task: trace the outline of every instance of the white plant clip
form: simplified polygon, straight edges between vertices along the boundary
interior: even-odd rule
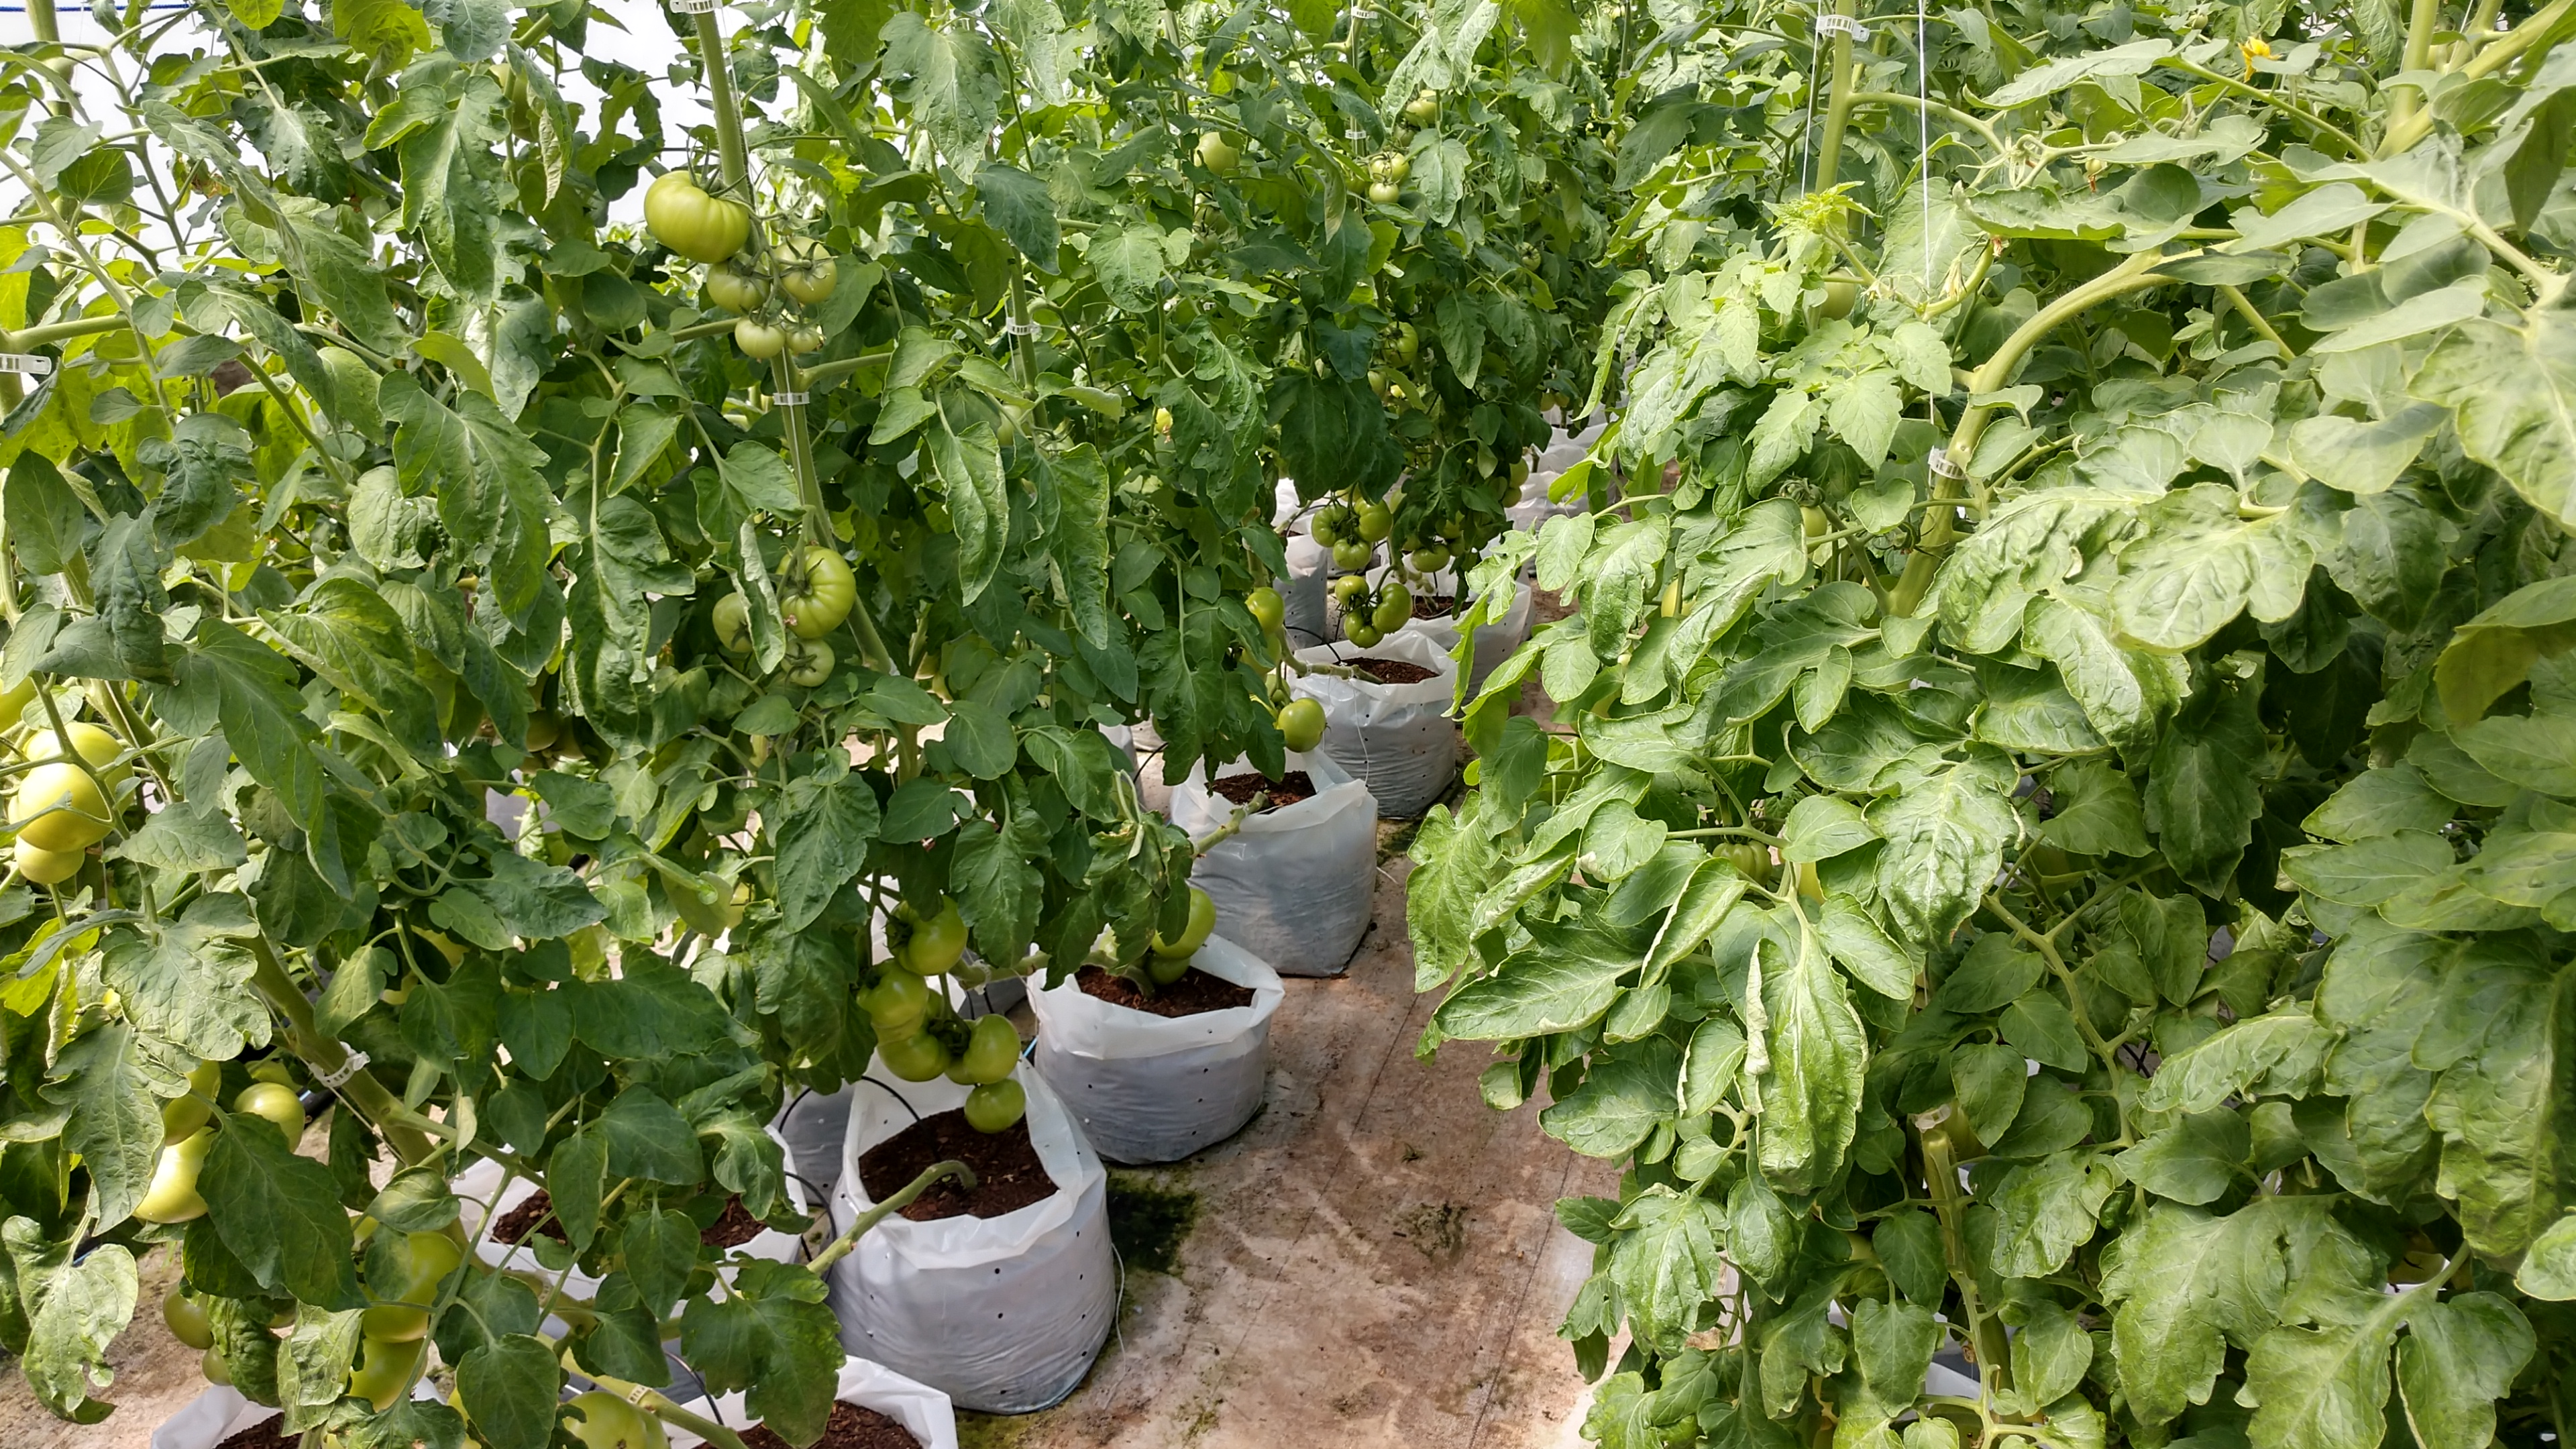
[[[1006,335],[1017,337],[1035,337],[1040,335],[1042,330],[1039,324],[1033,321],[1006,320],[1003,329]]]
[[[22,375],[42,378],[49,376],[55,371],[56,364],[53,358],[38,354],[0,353],[0,374]]]
[[[802,390],[775,392],[772,396],[772,401],[775,405],[789,407],[799,407],[807,405],[810,395]]]
[[[1930,471],[1937,476],[1950,479],[1964,479],[1967,475],[1966,468],[1952,459],[1947,449],[1935,446],[1929,453],[1927,460]]]
[[[317,1074],[316,1081],[323,1089],[335,1091],[371,1063],[366,1052],[351,1049],[347,1053],[341,1066],[336,1070]]]
[[[669,9],[676,14],[692,15],[713,12],[717,7],[717,0],[669,0]]]
[[[1835,13],[1818,15],[1814,24],[1815,33],[1821,37],[1843,35],[1858,40],[1865,40],[1868,34],[1866,26],[1856,18]]]

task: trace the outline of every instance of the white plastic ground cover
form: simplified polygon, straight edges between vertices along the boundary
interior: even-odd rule
[[[1241,1130],[1262,1104],[1270,1058],[1267,1031],[1283,996],[1279,976],[1263,960],[1220,936],[1212,936],[1191,961],[1196,969],[1254,992],[1247,1006],[1170,1018],[1111,1004],[1086,994],[1070,975],[1057,987],[1033,991],[1030,1002],[1039,1023],[1033,1065],[1070,1108],[1094,1148],[1111,1161],[1140,1164],[1178,1161]]]
[[[831,1297],[846,1349],[946,1392],[958,1407],[985,1413],[1022,1413],[1052,1405],[1077,1387],[1114,1325],[1118,1284],[1106,1217],[1105,1175],[1099,1159],[1055,1093],[1024,1063],[1014,1072],[1027,1094],[1027,1121],[1034,1148],[1058,1190],[1040,1202],[989,1220],[960,1216],[924,1223],[890,1214],[829,1270]],[[923,1117],[962,1106],[969,1088],[942,1078],[901,1086],[899,1100],[881,1068],[856,1087],[839,1186],[831,1199],[835,1230],[842,1231],[871,1205],[857,1168],[862,1153]]]
[[[959,1449],[953,1406],[947,1394],[867,1360],[852,1355],[844,1360],[834,1398],[882,1414],[902,1425],[924,1449]],[[738,1431],[751,1423],[741,1392],[707,1400],[702,1398],[681,1407]],[[667,1434],[671,1449],[695,1449],[707,1441],[675,1426]]]
[[[467,1203],[465,1219],[475,1233],[474,1250],[479,1261],[497,1267],[506,1260],[520,1267],[537,1268],[533,1242],[514,1245],[497,1242],[489,1236],[491,1226],[537,1190],[538,1184],[525,1177],[513,1177],[489,1213],[482,1207],[500,1181],[505,1168],[497,1161],[485,1158],[451,1181],[452,1190]],[[798,1261],[802,1251],[801,1238],[766,1226],[758,1236],[725,1252],[780,1262]],[[585,1301],[596,1294],[600,1281],[576,1268],[567,1271],[563,1281],[566,1294]],[[784,1184],[791,1206],[800,1214],[814,1211],[812,1201],[794,1174]],[[775,1123],[767,1131],[780,1146],[792,1172],[795,1162],[794,1147]],[[548,1332],[564,1332],[560,1319],[548,1318]],[[717,1270],[729,1282],[731,1269]]]
[[[1369,925],[1376,882],[1377,802],[1365,784],[1321,751],[1286,755],[1285,769],[1306,772],[1316,792],[1308,799],[1246,818],[1239,832],[1198,857],[1190,882],[1208,892],[1218,907],[1218,933],[1288,976],[1331,976],[1343,971]],[[1236,805],[1209,790],[1203,767],[1196,765],[1170,798],[1169,819],[1198,840],[1232,820]],[[1240,760],[1217,771],[1219,778],[1253,768]]]
[[[1458,733],[1448,714],[1454,704],[1457,664],[1427,636],[1407,630],[1387,637],[1371,649],[1326,645],[1299,650],[1295,657],[1307,663],[1338,664],[1359,656],[1398,660],[1432,670],[1432,676],[1412,684],[1390,685],[1320,673],[1292,674],[1291,689],[1297,696],[1315,698],[1324,708],[1327,729],[1321,750],[1368,785],[1382,815],[1398,819],[1419,816],[1449,787],[1457,763]]]

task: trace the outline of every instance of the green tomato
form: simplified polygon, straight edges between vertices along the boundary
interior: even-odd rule
[[[749,314],[757,311],[768,299],[768,287],[763,279],[738,270],[732,265],[718,265],[710,270],[706,279],[705,289],[710,300],[723,309],[740,314]]]
[[[726,595],[717,601],[710,615],[710,625],[720,647],[729,653],[740,655],[748,654],[754,646],[747,597],[736,591]]]
[[[643,206],[647,229],[659,243],[694,261],[713,263],[723,262],[740,251],[750,235],[751,219],[748,210],[738,203],[709,195],[686,171],[672,171],[656,179],[648,189]]]
[[[1837,320],[1847,317],[1854,307],[1858,294],[1857,286],[1849,280],[1829,279],[1822,284],[1822,297],[1818,305],[1818,312],[1826,318]]]
[[[1293,700],[1279,710],[1275,718],[1275,724],[1282,736],[1287,749],[1300,754],[1311,752],[1322,742],[1326,725],[1324,711],[1318,701],[1303,698]]]
[[[967,1123],[977,1131],[989,1134],[1002,1132],[1021,1120],[1026,1110],[1026,1093],[1016,1079],[1005,1079],[977,1086],[968,1095],[962,1111]]]
[[[1378,205],[1393,205],[1399,200],[1401,193],[1400,187],[1389,181],[1371,182],[1367,190],[1368,201]]]
[[[424,1336],[429,1326],[429,1307],[447,1277],[463,1262],[464,1249],[445,1232],[415,1232],[404,1234],[399,1245],[390,1250],[389,1269],[383,1281],[371,1281],[368,1286],[376,1303],[364,1311],[361,1328],[365,1337],[391,1343],[408,1342]]]
[[[162,1300],[162,1314],[166,1325],[174,1338],[189,1348],[200,1350],[211,1349],[214,1340],[211,1321],[204,1307],[185,1293],[179,1285],[174,1284]]]
[[[1405,103],[1402,113],[1407,120],[1417,126],[1429,125],[1437,120],[1439,112],[1437,92],[1425,87]]]
[[[423,1363],[428,1344],[420,1338],[397,1342],[362,1336],[360,1357],[349,1378],[349,1392],[370,1402],[380,1414],[390,1409],[400,1400]]]
[[[188,1093],[165,1102],[162,1109],[166,1145],[175,1143],[195,1134],[211,1119],[216,1094],[220,1089],[222,1062],[217,1061],[202,1062],[187,1074]]]
[[[202,1377],[211,1384],[228,1387],[233,1385],[234,1381],[229,1365],[220,1353],[209,1346],[201,1355],[200,1368]]]
[[[1144,963],[1148,976],[1158,986],[1169,986],[1178,982],[1191,969],[1192,957],[1149,954]]]
[[[1344,632],[1348,641],[1359,648],[1365,649],[1373,647],[1383,639],[1384,635],[1371,621],[1363,619],[1357,622],[1346,623]]]
[[[788,333],[779,327],[757,318],[746,317],[735,323],[734,338],[738,348],[746,355],[757,360],[768,360],[778,357],[788,344]]]
[[[924,921],[906,907],[898,916],[911,925],[911,933],[895,953],[896,962],[907,970],[924,977],[943,974],[956,964],[967,945],[967,929],[953,899],[941,896],[939,909]]]
[[[779,600],[782,619],[793,632],[806,639],[819,639],[842,625],[851,611],[856,597],[855,577],[848,563],[837,552],[819,545],[808,545],[788,564],[787,585]]]
[[[1245,606],[1265,633],[1280,630],[1284,625],[1284,601],[1275,589],[1264,586],[1253,589],[1245,598]]]
[[[777,248],[772,258],[779,271],[781,287],[799,303],[809,307],[819,306],[833,295],[837,284],[837,264],[828,250],[812,238],[795,238]]]
[[[1427,574],[1436,572],[1450,564],[1452,555],[1449,549],[1439,546],[1431,546],[1416,550],[1410,555],[1409,562],[1417,572]]]
[[[917,1031],[908,1036],[879,1040],[878,1055],[892,1073],[900,1079],[909,1082],[924,1082],[940,1075],[949,1065],[949,1051],[936,1037],[926,1032]]]
[[[1390,634],[1403,627],[1412,617],[1413,600],[1400,584],[1391,586],[1380,599],[1371,615],[1371,622],[1381,634]]]
[[[82,851],[105,836],[114,824],[110,806],[89,772],[78,765],[66,761],[38,766],[21,777],[10,804],[9,822],[18,829],[20,840],[37,848],[58,853]]]
[[[1018,1060],[1022,1044],[1016,1030],[1006,1018],[996,1013],[979,1018],[970,1025],[967,1047],[947,1069],[948,1078],[961,1084],[980,1085],[999,1081],[1009,1076]]]
[[[203,1215],[207,1206],[197,1190],[197,1179],[215,1135],[214,1128],[205,1128],[176,1144],[163,1147],[145,1196],[134,1210],[134,1216],[145,1222],[164,1224],[185,1222]]]
[[[1398,358],[1409,365],[1419,357],[1420,339],[1418,331],[1412,323],[1398,323],[1396,330],[1396,350]]]
[[[880,1036],[899,1034],[919,1023],[928,1011],[933,996],[922,978],[907,971],[887,971],[881,973],[876,983],[860,994],[859,1005],[870,1017]]]
[[[579,1416],[565,1420],[565,1428],[586,1449],[662,1449],[668,1442],[657,1417],[648,1415],[618,1396],[594,1389],[574,1397],[568,1404]]]
[[[1391,511],[1382,503],[1370,502],[1361,504],[1358,509],[1358,529],[1360,538],[1372,544],[1384,541],[1392,532]]]
[[[828,642],[820,639],[793,639],[783,661],[788,682],[798,688],[816,688],[831,677],[836,660],[834,651]]]
[[[20,876],[34,884],[51,886],[70,879],[79,873],[89,857],[85,849],[58,851],[45,850],[22,838],[13,844],[13,859]]]
[[[1310,534],[1316,543],[1327,548],[1335,547],[1341,540],[1338,521],[1334,512],[1327,510],[1316,513],[1310,524]]]
[[[1150,941],[1150,951],[1156,956],[1186,960],[1197,952],[1213,933],[1217,919],[1216,907],[1210,894],[1192,885],[1189,889],[1188,911],[1184,929],[1176,940],[1167,941],[1158,931]]]
[[[1346,609],[1351,607],[1354,601],[1368,592],[1367,580],[1359,573],[1346,573],[1334,579],[1331,585],[1331,592],[1335,602]]]
[[[298,1095],[291,1087],[273,1082],[259,1081],[246,1088],[235,1097],[233,1107],[236,1112],[255,1114],[275,1124],[291,1146],[301,1142],[306,1124],[305,1112]]]
[[[1220,175],[1230,175],[1238,169],[1240,158],[1239,150],[1220,133],[1211,131],[1202,134],[1196,144],[1195,155],[1200,165],[1211,172]]]
[[[1374,556],[1374,546],[1357,538],[1332,545],[1332,558],[1334,566],[1345,573],[1351,573],[1366,568]]]
[[[809,354],[823,348],[826,339],[819,329],[809,325],[796,327],[789,335],[788,347],[791,352],[800,355]]]

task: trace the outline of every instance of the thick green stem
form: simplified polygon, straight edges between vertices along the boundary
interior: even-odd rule
[[[1854,98],[1853,39],[1847,30],[1836,30],[1830,45],[1830,87],[1823,131],[1818,144],[1814,188],[1832,190]],[[1834,15],[1845,20],[1857,20],[1857,0],[1836,0]]]
[[[726,1449],[748,1449],[740,1435],[733,1429],[685,1409],[660,1392],[635,1383],[593,1372],[579,1364],[570,1351],[565,1349],[560,1359],[566,1369],[588,1379],[601,1390],[622,1399],[668,1424],[684,1429]]]
[[[2059,325],[2097,304],[2126,293],[2164,284],[2171,280],[2154,273],[2155,266],[2175,258],[2143,252],[2049,304],[2016,330],[1967,382],[1971,396],[2002,390],[2026,354]],[[1951,509],[1937,505],[1955,502],[1962,494],[1960,477],[1935,477],[1933,491],[1934,507],[1926,513],[1922,542],[1889,598],[1888,611],[1891,616],[1910,616],[1929,589],[1940,559],[1954,538]],[[1946,456],[1963,469],[2000,404],[1971,404],[1964,412],[1946,448]]]
[[[859,1239],[885,1218],[907,1206],[943,1177],[955,1176],[963,1189],[972,1191],[976,1183],[974,1172],[961,1162],[948,1159],[925,1169],[913,1180],[883,1202],[875,1204],[857,1217],[847,1229],[813,1258],[808,1265],[818,1275],[854,1249]]]
[[[1991,1398],[1997,1390],[2008,1386],[2008,1342],[2001,1323],[1982,1305],[1972,1257],[1964,1233],[1964,1217],[1968,1202],[1959,1179],[1955,1151],[1946,1126],[1956,1110],[1947,1106],[1917,1117],[1914,1123],[1924,1165],[1925,1181],[1943,1236],[1946,1264],[1967,1315],[1966,1338],[1974,1352],[1984,1397]]]
[[[2432,40],[2439,21],[2440,0],[2413,0],[2400,72],[2422,71],[2430,68]],[[2402,124],[2411,120],[2422,103],[2422,95],[2411,86],[2396,90],[2391,99],[2390,121],[2392,125]]]
[[[318,1076],[335,1076],[346,1070],[350,1054],[339,1041],[319,1029],[310,1004],[285,969],[272,945],[263,933],[250,938],[256,965],[252,985],[288,1023],[292,1048]],[[401,1103],[362,1068],[349,1074],[334,1091],[351,1107],[370,1120],[406,1165],[428,1160],[436,1148],[426,1135],[400,1124]]]
[[[2554,44],[2576,0],[2557,0],[2490,43],[2458,72],[2467,82],[2492,74],[2526,52]],[[2401,123],[2390,126],[2378,154],[2391,157],[2409,149],[2431,131],[2435,119],[2429,108],[2418,108]]]

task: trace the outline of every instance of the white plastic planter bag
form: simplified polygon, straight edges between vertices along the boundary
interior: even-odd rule
[[[1321,751],[1286,755],[1286,770],[1306,772],[1316,792],[1308,799],[1246,818],[1240,831],[1199,857],[1190,879],[1217,903],[1218,934],[1261,959],[1283,976],[1331,976],[1345,969],[1370,922],[1376,881],[1377,802],[1366,786]],[[1235,803],[1211,792],[1203,768],[1196,766],[1171,797],[1170,819],[1197,840],[1233,819]],[[1240,762],[1218,770],[1218,778],[1252,768]]]
[[[786,1146],[788,1170],[795,1175],[811,1200],[826,1199],[837,1178],[850,1108],[851,1089],[846,1085],[834,1093],[799,1092],[780,1113],[770,1129]]]
[[[1283,631],[1293,644],[1312,644],[1325,638],[1328,609],[1327,586],[1331,571],[1330,551],[1303,531],[1287,538],[1284,549],[1290,572],[1275,585],[1283,599]]]
[[[1057,987],[1033,991],[1030,1001],[1038,1021],[1034,1066],[1072,1111],[1092,1145],[1111,1161],[1142,1164],[1177,1161],[1238,1132],[1261,1106],[1269,1066],[1268,1029],[1283,995],[1278,975],[1265,962],[1220,936],[1211,936],[1192,960],[1196,970],[1254,991],[1249,1005],[1171,1018],[1112,1004],[1087,995],[1071,975]]]
[[[959,1449],[952,1402],[945,1393],[862,1358],[845,1357],[835,1393],[836,1400],[880,1413],[902,1425],[924,1449]],[[682,1404],[683,1408],[739,1431],[751,1422],[741,1393]],[[695,1449],[707,1441],[675,1426],[667,1432],[671,1449]]]
[[[1471,698],[1486,678],[1528,637],[1532,597],[1528,568],[1514,587],[1514,599],[1500,620],[1477,628],[1475,651],[1469,667],[1468,692]],[[1453,569],[1443,569],[1429,576],[1419,587],[1422,593],[1453,597],[1452,616],[1408,620],[1401,628],[1420,632],[1430,637],[1445,654],[1455,648],[1458,635],[1456,617],[1469,607],[1459,574]],[[1383,587],[1388,571],[1382,566],[1369,572],[1372,587]]]
[[[831,1299],[846,1349],[944,1391],[959,1406],[980,1413],[1022,1413],[1052,1405],[1077,1387],[1115,1324],[1117,1285],[1106,1214],[1105,1172],[1064,1105],[1025,1063],[1014,1073],[1025,1089],[1031,1143],[1058,1191],[1042,1201],[989,1220],[962,1216],[922,1223],[889,1214],[830,1269]],[[880,1083],[886,1076],[872,1068],[872,1078],[857,1085],[840,1182],[831,1203],[837,1233],[873,1204],[858,1173],[861,1154],[924,1117],[961,1107],[970,1088],[944,1079],[901,1084],[902,1099]]]
[[[1328,726],[1320,749],[1368,785],[1381,813],[1394,818],[1417,817],[1447,789],[1455,770],[1459,735],[1448,715],[1455,702],[1456,664],[1432,639],[1408,629],[1386,638],[1370,649],[1326,645],[1296,651],[1299,661],[1339,665],[1359,656],[1398,660],[1434,671],[1429,678],[1399,686],[1320,673],[1292,675],[1291,692],[1320,702]]]
[[[254,1403],[231,1386],[211,1385],[154,1429],[149,1440],[149,1449],[214,1449],[230,1437],[281,1414],[278,1408]],[[434,1401],[440,1394],[425,1375],[413,1387],[412,1398],[417,1401]]]
[[[475,1233],[474,1250],[480,1262],[497,1267],[506,1261],[519,1268],[538,1269],[534,1240],[519,1244],[500,1243],[490,1236],[491,1226],[539,1189],[540,1185],[524,1177],[513,1177],[488,1215],[482,1208],[505,1171],[499,1162],[484,1158],[450,1182],[455,1195],[466,1200],[465,1222]],[[796,1262],[802,1255],[801,1238],[766,1226],[755,1238],[723,1252],[782,1262]],[[562,1282],[566,1295],[585,1301],[596,1295],[600,1281],[576,1268],[567,1271]],[[813,1213],[813,1203],[793,1174],[784,1183],[789,1202],[798,1213]],[[794,1148],[775,1124],[767,1132],[779,1144],[791,1170],[796,1162]],[[561,1320],[549,1317],[547,1332],[560,1334],[566,1330]],[[731,1282],[731,1269],[718,1269],[719,1275]]]

